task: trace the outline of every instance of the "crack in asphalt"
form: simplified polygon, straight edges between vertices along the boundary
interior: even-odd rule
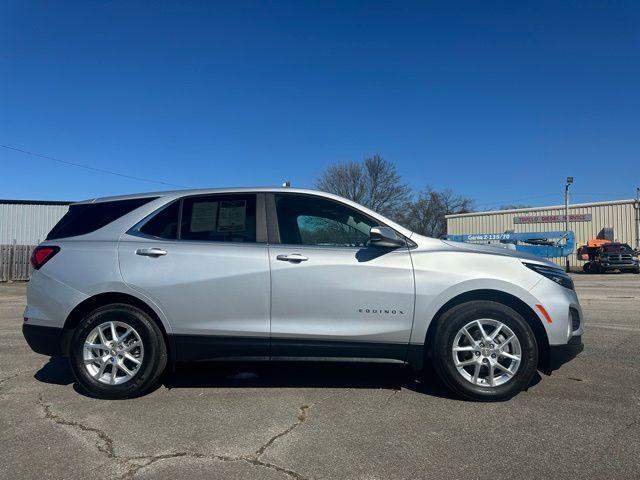
[[[622,427],[612,435],[607,445],[607,451],[610,451],[614,449],[616,444],[619,442],[620,438],[626,434],[626,432],[632,429],[637,425],[640,424],[640,416],[636,416],[630,423]],[[640,396],[634,392],[630,395],[640,407]]]
[[[291,432],[300,425],[306,421],[307,417],[307,413],[311,406],[309,405],[302,405],[299,410],[297,421],[290,426],[286,429],[279,433],[273,436],[255,452],[255,456],[258,457],[262,456],[268,448],[272,446],[278,439],[285,436]]]
[[[67,420],[52,412],[51,407],[49,404],[44,403],[42,393],[40,393],[38,397],[38,403],[42,408],[46,418],[53,421],[58,424],[77,428],[82,431],[94,433],[97,437],[98,441],[95,442],[96,448],[101,452],[107,455],[108,458],[116,459],[113,440],[103,431],[94,427],[90,427],[78,422]]]
[[[213,460],[224,462],[242,461],[241,457],[237,457],[211,454],[209,455],[185,452],[178,452],[174,453],[131,457],[124,457],[123,460],[127,463],[128,471],[119,477],[118,480],[123,480],[133,478],[141,470],[157,462],[164,460],[168,460],[176,458],[187,458]],[[135,465],[134,461],[144,461],[144,463]]]
[[[15,373],[8,376],[4,378],[0,379],[0,391],[3,387],[3,384],[6,383],[6,382],[16,378],[21,375],[22,375],[29,372],[21,371],[19,371]]]
[[[155,455],[148,455],[128,457],[116,455],[113,439],[104,431],[98,428],[89,426],[79,422],[66,419],[52,411],[51,405],[44,402],[42,392],[38,396],[38,403],[43,411],[45,418],[57,424],[78,429],[83,432],[87,432],[96,435],[95,448],[108,458],[117,462],[125,468],[126,472],[117,479],[122,480],[131,479],[141,470],[157,462],[177,458],[188,458],[210,460],[225,462],[245,462],[252,465],[270,469],[276,471],[296,480],[307,480],[304,476],[295,471],[270,462],[263,461],[260,457],[279,439],[287,435],[307,420],[309,409],[314,405],[302,405],[299,409],[296,421],[284,430],[273,436],[251,455],[228,455],[204,454],[185,452],[179,452]]]
[[[389,394],[384,403],[384,405],[385,407],[389,405],[396,395],[401,392],[401,388],[396,388],[398,389],[393,389],[391,393]]]
[[[5,378],[1,379],[0,380],[0,386],[6,382],[10,380],[19,376],[20,374],[20,372],[11,375]]]
[[[129,470],[117,480],[125,480],[133,478],[139,471],[159,461],[177,458],[186,458],[210,460],[225,462],[245,462],[255,466],[266,468],[276,471],[296,480],[307,480],[304,476],[290,469],[268,462],[263,461],[254,456],[231,456],[182,452],[176,452],[176,453],[137,457],[129,457],[127,461],[140,460],[147,461],[139,465],[129,465]]]

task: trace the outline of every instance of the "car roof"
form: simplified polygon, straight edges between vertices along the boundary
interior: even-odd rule
[[[77,204],[94,203],[152,197],[178,197],[194,195],[216,194],[227,193],[246,193],[269,192],[305,193],[326,196],[334,196],[318,190],[310,189],[286,187],[218,187],[216,188],[184,189],[162,191],[146,192],[116,196],[98,197],[77,202]]]

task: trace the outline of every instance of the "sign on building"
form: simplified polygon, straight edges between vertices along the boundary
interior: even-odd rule
[[[515,224],[549,223],[554,223],[565,222],[566,216],[564,215],[549,215],[527,216],[515,216],[513,220]],[[569,214],[569,222],[586,222],[592,220],[592,214]]]

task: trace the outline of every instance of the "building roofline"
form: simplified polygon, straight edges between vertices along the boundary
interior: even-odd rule
[[[566,205],[561,205],[545,206],[514,209],[485,211],[481,212],[474,212],[459,214],[444,215],[446,219],[453,218],[483,216],[488,215],[517,213],[539,211],[549,210],[564,209]],[[622,200],[618,200],[570,204],[569,209],[576,208],[600,206],[618,204],[632,204],[637,201],[634,199],[626,199]]]
[[[18,199],[20,200],[6,199],[0,199],[0,204],[12,204],[23,205],[27,204],[32,205],[60,205],[67,206],[75,202],[67,201],[60,201],[38,200],[26,200]]]

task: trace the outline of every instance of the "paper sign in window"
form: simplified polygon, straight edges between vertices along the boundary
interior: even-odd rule
[[[245,230],[246,214],[246,200],[237,200],[235,201],[222,201],[220,207],[219,217],[217,230],[220,232],[236,232]]]
[[[215,231],[216,227],[216,221],[218,210],[218,202],[197,202],[193,204],[190,226],[190,232],[196,232]]]

